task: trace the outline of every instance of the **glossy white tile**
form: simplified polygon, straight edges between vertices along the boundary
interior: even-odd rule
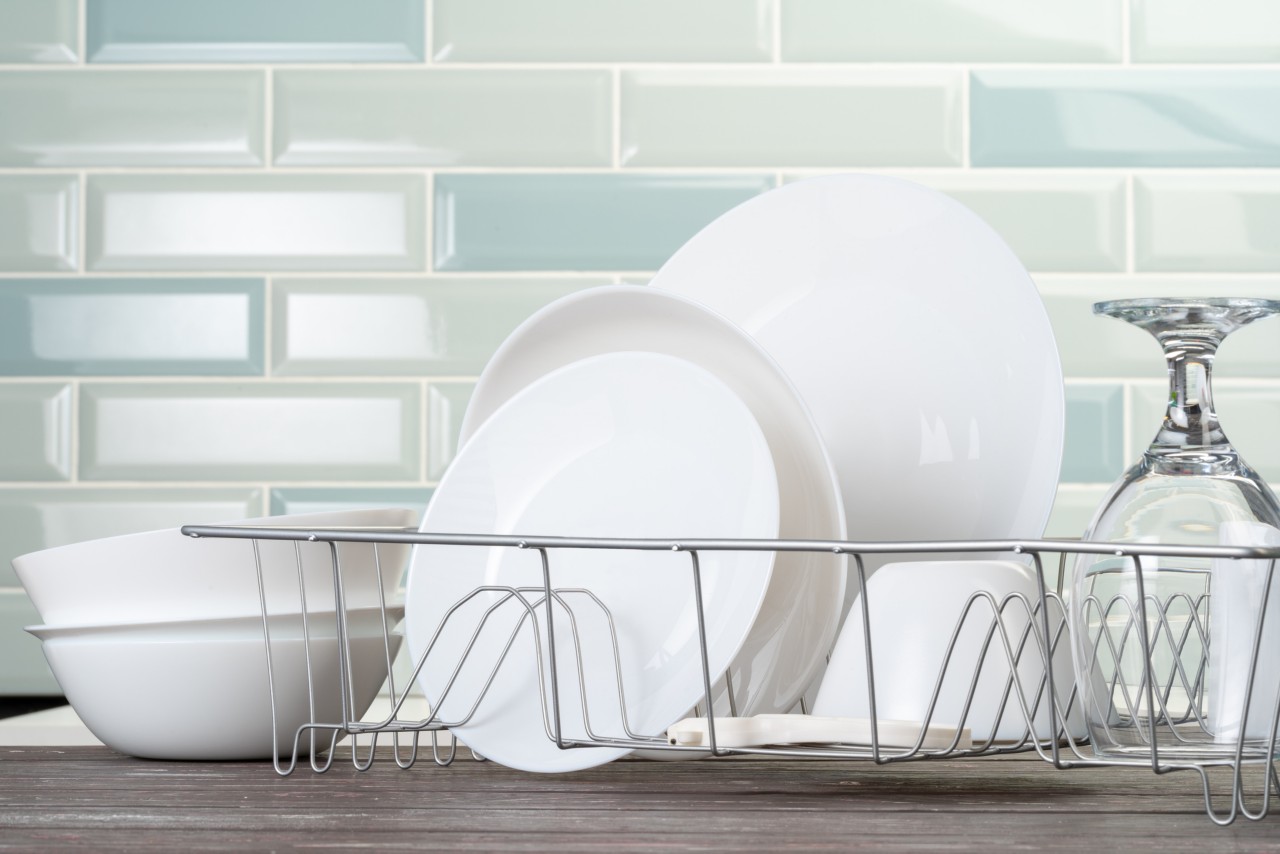
[[[87,251],[90,270],[411,270],[425,267],[425,189],[421,175],[185,174],[177,175],[94,175],[89,180]]]

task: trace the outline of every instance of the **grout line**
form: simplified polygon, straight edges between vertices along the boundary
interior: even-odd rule
[[[435,241],[434,236],[436,219],[438,215],[435,199],[435,180],[433,172],[427,171],[424,175],[425,190],[424,205],[425,203],[424,220],[425,235],[424,240],[425,268],[427,275],[432,275],[435,271]]]
[[[0,481],[0,493],[29,489],[46,489],[59,491],[76,492],[88,489],[136,490],[140,491],[152,489],[167,490],[202,490],[221,489],[225,490],[306,488],[323,489],[418,489],[434,487],[439,481],[420,482],[407,480],[389,481],[365,480],[342,481],[332,480],[274,480],[267,483],[251,480],[200,481],[143,480],[130,481],[104,480],[81,481],[73,487],[66,481]]]
[[[264,283],[263,294],[263,378],[269,378],[273,377],[273,365],[274,361],[273,346],[273,317],[274,309],[273,304],[274,284],[272,276],[267,276]]]
[[[71,394],[70,429],[70,456],[69,460],[70,472],[68,483],[79,483],[80,439],[80,384],[79,380],[73,380],[70,384],[72,390]]]
[[[272,487],[270,483],[263,483],[258,485],[261,495],[259,507],[259,511],[262,517],[266,517],[271,515],[270,498]]]
[[[1122,39],[1121,50],[1121,65],[1127,66],[1132,64],[1132,50],[1131,46],[1132,32],[1131,0],[1120,0],[1121,10],[1121,35]]]
[[[447,281],[453,279],[538,281],[551,280],[601,279],[616,275],[651,275],[654,271],[648,270],[474,271],[424,272],[420,270],[395,271],[321,270],[288,269],[264,271],[251,271],[239,269],[193,271],[176,268],[171,270],[93,271],[92,277],[107,279],[233,279],[242,280],[272,276],[279,278],[341,280],[419,280]],[[67,278],[71,271],[1,271],[0,279],[52,279]]]
[[[961,89],[961,165],[966,170],[970,170],[972,166],[971,157],[971,80],[972,74],[970,69],[966,67],[963,71]]]
[[[264,69],[264,94],[263,111],[264,115],[263,132],[263,168],[269,172],[275,165],[274,142],[274,76],[273,69],[269,66]]]
[[[781,29],[781,4],[782,0],[772,0],[771,15],[772,19],[771,46],[771,56],[772,64],[780,65],[782,61],[782,53],[781,46],[782,42]]]
[[[1135,227],[1136,217],[1134,195],[1134,176],[1129,174],[1125,176],[1125,272],[1131,274],[1136,272],[1135,258],[1136,254],[1135,242],[1136,226]]]
[[[612,135],[612,168],[616,170],[620,169],[622,164],[622,157],[621,153],[622,141],[621,127],[622,123],[621,86],[621,71],[615,67],[612,71],[612,111],[611,115],[612,125],[611,131]]]
[[[87,181],[87,172],[78,172],[77,189],[77,203],[75,227],[76,231],[76,272],[87,273],[87,249],[86,245],[87,231],[87,208],[88,204]]]
[[[432,25],[434,6],[434,0],[425,0],[423,27],[423,46],[424,51],[423,64],[430,66],[435,65],[433,43],[433,29]]]
[[[601,61],[512,61],[384,62],[372,61],[350,62],[306,62],[297,64],[310,71],[341,71],[375,73],[385,71],[430,71],[443,73],[449,70],[487,71],[580,71],[610,69],[702,72],[706,71],[766,69],[775,65],[771,60],[726,62],[712,61],[632,61],[619,62]],[[788,69],[810,71],[816,76],[833,71],[866,72],[867,76],[883,76],[885,72],[912,72],[918,70],[955,69],[967,64],[980,70],[1033,71],[1048,69],[1055,71],[1120,71],[1122,66],[1113,59],[1093,62],[993,62],[925,61],[793,62],[777,64]],[[223,71],[253,63],[203,62],[110,62],[90,65],[100,73],[123,73],[131,71]],[[1219,62],[1163,62],[1141,63],[1142,68],[1157,71],[1223,71],[1280,70],[1280,62]],[[38,66],[41,72],[61,73],[78,68],[76,63],[50,63]],[[0,63],[0,71],[32,71],[33,63]]]
[[[430,381],[423,379],[420,384],[420,406],[419,413],[420,423],[418,432],[419,438],[420,465],[419,470],[419,481],[423,483],[428,482],[428,456],[430,449],[430,431],[428,399],[430,388]]]
[[[77,51],[78,57],[76,65],[83,66],[87,63],[87,0],[78,0],[77,7],[78,26],[77,31]]]

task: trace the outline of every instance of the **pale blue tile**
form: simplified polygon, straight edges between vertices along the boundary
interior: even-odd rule
[[[82,387],[80,419],[80,476],[87,480],[202,480],[219,481],[307,480],[394,481],[417,480],[420,472],[420,387],[409,383],[275,383],[207,383],[87,384]]]
[[[1092,304],[1110,299],[1227,297],[1280,298],[1280,276],[1227,280],[1209,273],[1201,276],[1107,276],[1039,278],[1038,286],[1052,324],[1066,378],[1100,377],[1160,380],[1166,376],[1166,369],[1159,345],[1151,335],[1127,323],[1093,313]],[[1214,363],[1225,377],[1280,378],[1280,319],[1252,324],[1228,336]]]
[[[1132,57],[1138,62],[1280,62],[1280,5],[1272,0],[1215,0],[1211,4],[1199,0],[1131,0]]]
[[[1280,422],[1280,383],[1238,384],[1215,363],[1213,391],[1215,408],[1226,436],[1244,460],[1271,484],[1280,483],[1280,444],[1275,441],[1275,424]],[[1134,457],[1147,448],[1156,435],[1168,403],[1168,383],[1141,383],[1134,386],[1131,392],[1131,422],[1130,445]]]
[[[1224,175],[1145,175],[1134,178],[1135,236],[1135,266],[1140,271],[1280,272],[1280,176],[1272,173]]]
[[[0,480],[23,481],[43,481],[66,480],[71,477],[71,425],[73,405],[73,390],[70,385],[61,383],[14,383],[0,385],[0,432],[3,436],[0,446]]]
[[[432,7],[432,50],[435,61],[527,61],[604,62],[667,61],[690,62],[762,62],[771,59],[773,25],[772,0],[618,0],[454,0],[433,0]]]
[[[48,278],[0,280],[0,375],[261,375],[264,369],[264,282],[259,279],[195,279]]]
[[[1065,438],[1060,481],[1066,483],[1110,483],[1121,474],[1126,463],[1124,455],[1124,388],[1117,383],[1104,385],[1085,385],[1067,384],[1065,391]]]
[[[557,298],[586,287],[608,283],[604,278],[562,277],[547,278],[437,277],[408,279],[276,279],[273,285],[272,364],[275,375],[372,375],[453,376],[478,374],[503,340],[532,313]]]
[[[434,251],[436,269],[450,271],[561,270],[654,270],[700,229],[723,212],[774,186],[770,175],[628,175],[604,174],[470,175],[437,175],[435,182]]]
[[[1087,529],[1097,508],[1108,492],[1111,484],[1086,486],[1072,484],[1059,487],[1049,522],[1044,536],[1054,538],[1080,538]],[[1052,566],[1047,567],[1050,578],[1057,578],[1057,560],[1051,560]]]
[[[208,71],[170,70],[163,72],[103,71],[0,71],[0,166],[215,166],[258,165],[264,162],[264,74],[258,71]]]
[[[283,70],[275,74],[273,142],[276,162],[282,165],[567,166],[608,166],[612,163],[613,77],[607,70],[346,70],[340,71]]]
[[[1080,174],[966,171],[954,173],[924,173],[904,176],[947,193],[986,220],[1011,247],[1025,266],[1034,272],[1057,271],[1116,271],[1125,269],[1125,179],[1121,175],[1084,173]]]
[[[74,488],[0,488],[0,586],[16,586],[17,582],[9,564],[13,557],[35,551],[98,538],[191,524],[214,523],[261,516],[264,511],[264,496],[260,490],[252,488],[111,488],[78,486]]]
[[[27,272],[66,271],[77,269],[77,257],[79,192],[77,177],[65,175],[0,175],[0,271]]]
[[[88,182],[87,264],[91,270],[224,271],[247,270],[416,270],[425,266],[425,189],[421,175],[255,174],[93,175]]]
[[[427,447],[428,464],[427,475],[429,480],[439,480],[444,474],[457,452],[462,419],[474,388],[474,382],[439,382],[429,384],[427,402]]]
[[[1216,166],[1251,167],[1280,165],[1280,71],[1265,69],[1145,69],[1071,70],[985,70],[973,73],[971,85],[971,159],[974,166]]]
[[[22,627],[39,624],[41,620],[25,592],[20,589],[0,589],[0,648],[3,652],[5,665],[0,674],[0,696],[57,696],[63,693],[48,666],[38,639],[24,631]]]
[[[417,511],[420,517],[413,522],[416,527],[433,493],[433,489],[426,487],[375,487],[325,488],[292,487],[288,488],[272,488],[270,495],[270,515],[288,515],[362,509],[403,508]]]
[[[412,62],[424,59],[424,0],[296,0],[220,0],[214,4],[204,0],[87,0],[87,50],[90,62]]]
[[[1121,58],[1122,30],[1121,3],[1114,0],[1016,0],[826,0],[781,0],[781,48],[783,61],[849,62],[854,61],[1092,62],[1117,61]]]
[[[67,63],[77,61],[78,24],[78,0],[0,0],[0,63]]]
[[[962,165],[963,71],[948,69],[899,69],[887,70],[742,67],[737,69],[643,69],[623,72],[621,86],[622,164],[632,166],[933,166]]]

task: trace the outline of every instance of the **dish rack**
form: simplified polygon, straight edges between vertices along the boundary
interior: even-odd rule
[[[536,551],[541,559],[543,584],[529,587],[480,586],[446,612],[446,624],[469,599],[488,592],[524,611],[517,627],[545,620],[545,656],[536,629],[532,632],[546,737],[560,749],[627,748],[720,757],[740,755],[859,760],[880,764],[1033,751],[1058,769],[1121,765],[1150,767],[1154,773],[1195,772],[1202,783],[1206,814],[1218,825],[1267,816],[1273,791],[1280,796],[1276,741],[1280,702],[1272,712],[1267,757],[1246,756],[1242,726],[1234,757],[1200,762],[1161,755],[1159,743],[1150,743],[1150,759],[1096,756],[1069,723],[1082,712],[1078,686],[1055,684],[1054,655],[1069,654],[1070,637],[1063,593],[1067,564],[1077,555],[1105,556],[1136,568],[1144,558],[1250,559],[1268,561],[1268,589],[1280,548],[1179,546],[1051,540],[885,542],[701,539],[673,540],[480,535],[378,530],[188,525],[181,530],[187,536],[246,540],[258,576],[275,742],[274,770],[287,777],[306,753],[315,773],[330,769],[340,739],[349,737],[354,767],[365,771],[373,764],[380,738],[390,736],[393,760],[405,770],[418,762],[422,734],[429,734],[433,763],[447,767],[457,758],[457,742],[447,730],[465,725],[479,706],[512,644],[508,644],[465,716],[454,720],[408,715],[405,702],[432,649],[430,644],[415,663],[407,684],[394,673],[390,635],[394,620],[383,619],[391,711],[377,721],[357,720],[344,595],[344,564],[339,548],[372,548],[377,570],[380,545],[436,545]],[[716,719],[737,714],[730,681],[709,670],[700,554],[725,551],[812,552],[845,555],[860,593],[852,606],[861,611],[870,735],[866,743],[732,747],[716,742]],[[555,632],[576,632],[574,608],[600,609],[613,635],[613,662],[620,663],[612,613],[590,590],[554,586],[556,554],[567,549],[667,551],[686,554],[701,656],[702,696],[693,715],[705,715],[706,746],[685,746],[661,733],[635,733],[622,717],[623,731],[604,733],[593,730],[585,701],[581,706],[583,737],[568,737],[557,674],[574,667],[584,681],[583,660],[557,661]],[[886,745],[876,711],[876,679],[870,624],[876,609],[866,587],[869,557],[1006,558],[1028,562],[1037,581],[1037,597],[1013,593],[1000,598],[978,589],[969,598],[950,637],[915,743]],[[259,542],[294,541],[301,586],[302,549],[327,549],[331,565],[338,639],[346,653],[339,656],[342,719],[316,720],[313,689],[310,720],[291,733],[279,731],[271,655],[271,635]],[[1150,734],[1162,727],[1204,726],[1198,710],[1205,691],[1204,669],[1183,662],[1184,653],[1207,657],[1208,583],[1196,598],[1180,594],[1162,602],[1140,595],[1137,604],[1118,595],[1095,607],[1130,615],[1109,630],[1111,656],[1139,653],[1142,684],[1106,686],[1121,712],[1144,721]],[[1001,715],[1014,714],[1029,722],[1051,716],[1053,737],[1039,737],[1029,723],[1020,738],[997,740],[994,725],[988,738],[962,739],[963,718],[949,742],[939,746],[932,724],[942,686],[957,667],[974,667],[963,707],[967,715],[988,657],[1000,657],[1007,668]],[[966,622],[975,620],[986,632],[976,664],[952,661]],[[627,708],[621,670],[593,677],[616,681],[619,704]],[[455,675],[475,646],[478,629],[454,666]],[[1029,658],[1039,663],[1031,680],[1021,675]],[[1259,641],[1255,642],[1249,672],[1256,671]],[[442,707],[453,681],[435,701]],[[1229,777],[1229,793],[1223,794],[1222,776]]]

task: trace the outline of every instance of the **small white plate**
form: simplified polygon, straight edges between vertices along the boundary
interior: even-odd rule
[[[500,407],[461,450],[433,496],[421,529],[428,532],[676,539],[776,537],[778,529],[778,488],[768,443],[744,402],[710,373],[681,359],[657,354],[622,352],[578,361],[541,378]],[[411,559],[406,596],[406,635],[413,658],[421,659],[441,626],[418,680],[444,722],[462,721],[452,729],[465,744],[501,764],[529,771],[570,771],[602,764],[630,751],[625,747],[558,748],[550,738],[551,688],[545,603],[539,605],[544,566],[537,550],[419,545]],[[692,560],[688,554],[670,551],[556,549],[548,553],[552,587],[591,591],[562,593],[572,612],[557,607],[554,620],[561,725],[565,738],[585,738],[584,701],[596,736],[659,735],[704,696],[702,659],[694,603]],[[770,552],[709,552],[701,555],[708,661],[713,678],[733,660],[755,620],[771,576],[773,557]],[[484,584],[534,588],[519,598],[493,590],[466,598]],[[616,631],[617,667],[610,625],[601,606],[611,614]],[[548,677],[539,679],[538,654]]]
[[[640,286],[602,286],[569,295],[548,305],[515,330],[493,356],[476,385],[460,432],[462,444],[505,402],[544,375],[576,360],[620,350],[660,353],[682,358],[712,373],[744,401],[763,430],[776,464],[780,502],[779,536],[786,539],[844,540],[844,511],[833,470],[817,428],[798,392],[771,357],[741,329],[703,306],[674,294]],[[845,557],[833,553],[779,553],[764,604],[748,638],[730,668],[736,715],[789,712],[817,676],[836,637],[845,586]],[[732,712],[718,685],[717,714]]]
[[[770,353],[795,384],[816,419],[840,480],[850,539],[897,541],[1040,537],[1055,495],[1062,451],[1064,406],[1061,368],[1050,324],[1036,287],[1012,251],[980,217],[942,193],[903,180],[871,175],[836,175],[791,183],[735,207],[699,232],[660,269],[650,284],[700,301],[740,325]]]

